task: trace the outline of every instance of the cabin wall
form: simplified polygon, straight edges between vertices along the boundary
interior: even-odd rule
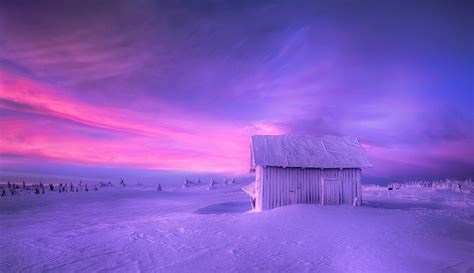
[[[361,188],[361,169],[353,168],[346,169],[324,169],[320,170],[322,177],[334,177],[334,178],[338,177],[342,179],[341,202],[343,204],[348,204],[352,205],[354,202],[354,198],[358,197],[357,198],[356,205],[360,207],[362,199],[361,196],[362,191]]]
[[[263,205],[263,189],[262,176],[264,169],[262,166],[256,166],[255,169],[256,178],[255,181],[255,189],[256,195],[255,206],[255,210],[260,211],[264,210]]]
[[[324,177],[336,177],[341,178],[342,182],[341,197],[341,203],[346,204],[353,204],[355,197],[358,197],[356,205],[361,205],[361,198],[360,169],[336,169],[292,168],[268,167],[256,166],[256,190],[257,194],[256,207],[258,211],[266,210],[282,206],[294,204],[321,204],[321,179]]]
[[[262,182],[263,186],[262,199],[262,210],[271,209],[277,207],[294,204],[315,203],[320,203],[320,184],[318,183],[320,178],[320,171],[316,169],[288,168],[270,167],[263,168]]]

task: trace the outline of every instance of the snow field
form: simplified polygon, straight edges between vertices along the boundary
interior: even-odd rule
[[[474,209],[470,206],[452,206],[448,203],[372,195],[364,195],[363,207],[302,205],[289,206],[259,213],[248,212],[250,204],[246,194],[240,190],[243,184],[221,185],[209,192],[206,183],[202,185],[169,191],[156,192],[153,187],[117,187],[103,188],[96,192],[18,196],[0,199],[0,268],[2,272],[197,272],[467,272],[474,270]]]

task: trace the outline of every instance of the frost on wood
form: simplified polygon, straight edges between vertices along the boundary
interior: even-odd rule
[[[260,211],[287,205],[310,203],[328,205],[350,204],[357,206],[361,205],[361,168],[371,166],[362,147],[356,138],[348,137],[324,136],[320,137],[285,135],[280,136],[251,136],[251,170],[255,170],[256,178],[253,193],[247,186],[243,189],[250,197],[254,201],[256,210]]]
[[[256,202],[255,207],[258,211],[271,209],[282,206],[297,204],[321,204],[326,205],[349,204],[361,205],[362,200],[361,195],[361,170],[353,168],[347,169],[333,169],[291,168],[267,167],[257,166],[256,172],[255,193]],[[326,180],[336,180],[341,182],[335,184],[323,183]]]
[[[252,209],[255,209],[256,195],[255,186],[255,182],[253,183],[251,183],[242,187],[242,190],[249,195]]]
[[[356,138],[352,137],[322,136],[318,137],[312,136],[280,135],[276,136],[262,135],[251,136],[251,170],[254,170],[256,165],[267,166],[290,167],[321,168],[356,168],[371,167],[372,165],[369,161],[365,152]]]

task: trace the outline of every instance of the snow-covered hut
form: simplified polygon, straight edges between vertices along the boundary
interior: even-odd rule
[[[254,208],[259,211],[271,209],[285,205],[315,203],[313,204],[331,205],[346,204],[361,205],[361,168],[372,166],[357,138],[351,137],[325,136],[270,135],[257,135],[251,137],[250,154],[251,152],[250,171],[256,173],[256,179],[253,184],[245,186],[243,189],[250,197]]]

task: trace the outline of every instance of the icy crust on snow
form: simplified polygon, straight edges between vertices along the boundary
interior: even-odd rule
[[[474,209],[470,192],[464,206],[436,198],[429,200],[408,199],[383,193],[379,196],[363,195],[363,207],[345,206],[292,205],[258,213],[247,213],[251,206],[247,196],[240,189],[244,184],[238,182],[234,184],[218,184],[210,192],[205,183],[185,188],[178,186],[172,188],[163,182],[163,191],[157,192],[153,186],[104,187],[97,191],[72,193],[47,192],[43,195],[32,195],[0,197],[0,272],[249,272],[306,272],[356,273],[474,272]],[[447,191],[435,191],[442,196]],[[460,197],[464,194],[452,192]]]
[[[267,166],[290,167],[325,168],[354,168],[371,167],[372,165],[369,161],[365,152],[356,137],[320,136],[277,135],[256,135],[251,137],[251,152],[252,156],[251,165],[253,171],[257,165]]]

